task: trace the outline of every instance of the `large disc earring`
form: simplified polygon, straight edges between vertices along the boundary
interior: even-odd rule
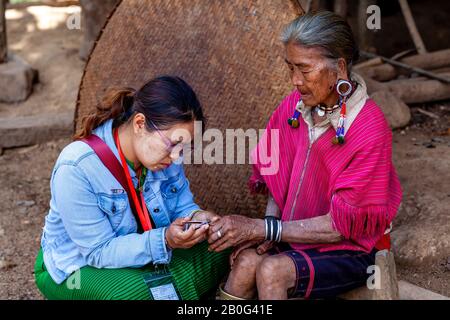
[[[346,117],[346,102],[347,98],[353,90],[353,86],[349,80],[339,79],[336,85],[336,90],[339,95],[340,115],[338,125],[335,136],[332,141],[333,144],[340,144],[340,145],[344,144],[345,129]]]
[[[353,88],[353,86],[350,81],[342,79],[339,79],[337,82],[336,86],[336,90],[340,97],[342,98],[346,97],[352,92]]]

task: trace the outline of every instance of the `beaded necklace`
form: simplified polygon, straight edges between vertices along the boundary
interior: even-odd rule
[[[342,145],[345,141],[344,137],[345,135],[346,113],[346,103],[348,99],[352,94],[356,88],[357,84],[355,85],[351,82],[346,80],[340,79],[336,85],[336,90],[339,95],[338,103],[332,107],[328,107],[320,104],[315,107],[319,116],[322,117],[327,113],[331,113],[340,107],[340,114],[336,131],[336,136],[332,139],[332,143],[336,145],[338,144]],[[288,118],[288,124],[293,128],[299,128],[299,118],[301,113],[300,111],[302,100],[301,98],[297,104],[294,113],[292,117]],[[347,90],[343,89],[347,86]]]

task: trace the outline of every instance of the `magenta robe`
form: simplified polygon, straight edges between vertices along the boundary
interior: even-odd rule
[[[336,132],[331,125],[314,143],[310,144],[308,126],[300,116],[300,128],[291,128],[286,120],[293,115],[296,105],[301,96],[296,90],[283,100],[273,114],[267,126],[265,134],[252,153],[253,165],[253,174],[248,184],[253,191],[269,190],[282,213],[282,221],[307,219],[331,213],[334,228],[344,237],[343,241],[336,243],[311,244],[291,243],[292,247],[299,250],[317,248],[322,252],[334,250],[360,250],[368,253],[372,250],[390,225],[398,210],[402,196],[401,186],[395,169],[392,163],[392,133],[382,111],[372,100],[368,99],[345,135],[345,144],[336,146],[331,142]],[[262,155],[270,155],[271,146],[279,150],[278,164],[273,161],[270,165]],[[275,164],[278,170],[266,171]],[[274,139],[278,133],[279,137],[278,142]]]

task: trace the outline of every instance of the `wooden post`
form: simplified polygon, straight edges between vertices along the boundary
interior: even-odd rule
[[[417,50],[419,54],[423,54],[427,52],[425,46],[416,26],[416,24],[413,17],[408,3],[407,0],[399,0],[399,3],[407,25],[409,31]]]
[[[408,57],[402,58],[400,61],[407,64],[424,69],[435,69],[450,66],[450,49],[441,50],[429,53],[416,55]]]
[[[6,19],[5,15],[6,9],[6,0],[0,0],[0,63],[2,63],[6,62],[7,58],[7,44],[6,25]]]
[[[298,0],[291,0],[292,5],[293,5],[296,12],[296,15],[301,16],[305,14],[305,11],[302,6],[301,2]]]
[[[429,78],[435,79],[443,82],[447,84],[450,84],[450,79],[447,78],[429,71],[425,70],[421,68],[414,67],[404,63],[400,62],[381,56],[371,53],[363,51],[361,51],[361,56],[364,56],[370,58],[375,58],[379,57],[380,58],[385,62],[386,62],[394,66],[400,67],[406,69],[410,71],[415,72],[421,75],[427,76]]]
[[[338,297],[348,300],[399,300],[399,291],[396,273],[396,268],[393,253],[387,250],[383,250],[376,253],[375,264],[379,267],[377,275],[379,278],[379,288],[375,288],[369,289],[367,285],[343,294]]]
[[[335,0],[334,3],[334,12],[339,15],[345,19],[347,18],[347,13],[348,7],[347,0]]]
[[[367,8],[371,5],[376,4],[376,0],[358,0],[357,15],[357,23],[358,27],[357,32],[360,49],[368,51],[373,52],[375,51],[374,42],[374,31],[367,29]]]
[[[296,2],[303,12],[303,14],[313,11],[317,11],[320,5],[320,0],[293,0],[291,1]]]
[[[308,0],[308,9],[307,7],[306,12],[317,12],[319,10],[320,6],[320,0]]]

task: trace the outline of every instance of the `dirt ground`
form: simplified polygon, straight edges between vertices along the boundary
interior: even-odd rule
[[[69,16],[80,13],[80,8],[76,6],[59,8],[44,6],[32,6],[25,9],[8,9],[6,14],[7,22],[7,33],[8,49],[22,58],[39,71],[39,81],[29,99],[24,102],[13,105],[0,103],[0,117],[4,118],[21,116],[36,115],[41,113],[69,111],[75,109],[76,96],[85,63],[78,58],[78,51],[82,38],[82,31],[77,29],[69,30],[66,26],[66,21]]]
[[[62,140],[15,150],[6,150],[0,160],[0,299],[42,299],[34,284],[33,265],[46,212],[49,206],[49,179],[52,167],[62,147],[71,141],[67,137]],[[66,26],[66,21],[69,16],[81,12],[78,6],[57,8],[44,6],[34,6],[17,10],[7,10],[7,32],[9,50],[27,61],[31,66],[39,71],[40,82],[35,86],[32,95],[24,102],[11,105],[0,103],[0,118],[9,118],[47,113],[74,111],[78,87],[81,79],[84,63],[77,57],[83,33],[79,30],[69,30]]]
[[[449,210],[450,206],[449,170],[450,166],[450,101],[412,107],[413,118],[411,126],[394,132],[393,156],[404,190],[403,204],[394,223],[393,243],[397,264],[398,277],[441,294],[450,296],[449,242],[450,232]],[[45,215],[49,207],[49,179],[55,161],[62,148],[70,142],[69,136],[49,142],[24,148],[6,150],[0,158],[0,299],[43,299],[34,283],[33,265],[38,248]],[[13,106],[0,104],[0,117],[11,117],[42,112],[68,111],[73,109],[84,63],[78,59],[77,52],[81,39],[81,31],[66,29],[64,17],[73,12],[63,8],[46,9],[54,12],[54,25],[48,20],[40,22],[32,10],[21,9],[9,14],[8,33],[11,49],[22,56],[40,71],[41,83],[27,102]],[[438,119],[423,115],[417,108],[422,108],[437,115]],[[43,28],[47,22],[48,29]]]
[[[418,112],[416,107],[412,107],[412,126],[394,132],[393,147],[393,160],[401,180],[403,191],[403,199],[401,207],[394,221],[394,228],[392,234],[392,240],[399,278],[431,290],[446,296],[450,296],[450,158],[450,103],[441,104],[434,104],[417,106],[437,114],[440,119],[433,119]]]

